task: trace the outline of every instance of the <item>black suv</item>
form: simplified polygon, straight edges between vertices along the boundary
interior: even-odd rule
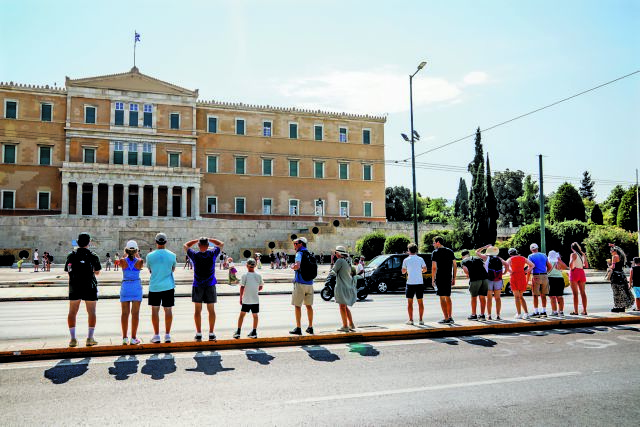
[[[365,279],[369,290],[381,293],[397,290],[404,290],[406,283],[406,274],[402,274],[402,264],[404,259],[408,257],[408,254],[392,254],[388,255],[380,255],[372,259],[365,268]],[[424,260],[427,267],[427,272],[423,274],[424,290],[433,290],[431,282],[431,254],[417,254]]]

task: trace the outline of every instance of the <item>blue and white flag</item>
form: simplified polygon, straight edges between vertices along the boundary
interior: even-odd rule
[[[134,44],[135,42],[139,42],[141,41],[140,38],[140,34],[136,32],[134,32],[135,36],[134,34]]]

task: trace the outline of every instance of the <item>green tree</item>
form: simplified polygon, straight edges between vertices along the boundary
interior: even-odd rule
[[[593,224],[598,225],[602,225],[604,224],[603,219],[603,214],[598,204],[595,204],[594,207],[591,212],[590,219]]]
[[[469,219],[469,196],[466,181],[461,177],[460,179],[458,191],[454,206],[454,216],[467,220]]]
[[[611,225],[615,225],[617,222],[617,216],[618,208],[625,193],[625,191],[621,185],[616,185],[611,191],[608,197],[602,204],[603,213],[604,219],[605,224]]]
[[[487,171],[486,176],[486,189],[487,193],[486,198],[486,205],[488,221],[487,232],[487,243],[495,244],[497,237],[497,222],[499,217],[499,213],[497,205],[497,202],[492,185],[490,165],[489,157],[487,153],[486,162]]]
[[[449,229],[442,229],[438,230],[432,230],[427,232],[422,235],[422,243],[420,247],[420,252],[424,253],[428,253],[434,251],[433,243],[433,239],[438,236],[442,237],[444,240],[444,246],[448,247],[452,247],[451,239],[451,235],[453,231]]]
[[[435,198],[431,199],[427,198],[426,201],[427,204],[426,209],[424,212],[424,219],[428,222],[432,223],[436,223],[447,224],[453,215],[453,208],[448,205],[448,201],[443,198]]]
[[[524,174],[521,170],[513,171],[508,169],[503,172],[494,172],[492,181],[498,208],[499,214],[498,224],[502,226],[509,226],[510,222],[514,226],[518,226],[522,224],[522,219],[518,202],[518,198],[523,195],[523,184]]]
[[[488,243],[488,217],[486,205],[486,193],[484,167],[484,159],[480,128],[478,127],[475,140],[475,155],[473,161],[469,164],[468,169],[472,176],[472,188],[470,198],[470,206],[471,230],[475,247],[480,247]]]
[[[629,231],[637,231],[637,209],[636,186],[631,186],[626,192],[622,198],[617,213],[617,226]]]
[[[370,260],[375,257],[383,253],[386,238],[385,234],[379,231],[376,231],[363,236],[363,237],[356,242],[355,251],[360,254],[364,256],[366,260]]]
[[[617,245],[623,249],[628,258],[631,258],[638,253],[638,237],[637,233],[630,233],[618,227],[617,226],[595,226],[589,235],[585,240],[585,249],[590,267],[597,269],[605,269],[607,266],[607,259],[611,259],[610,250],[608,244],[613,243]]]
[[[524,224],[531,224],[539,220],[540,216],[540,207],[538,194],[539,190],[537,182],[532,179],[531,175],[527,175],[524,181],[523,195],[517,199],[520,207],[520,213]]]
[[[588,171],[583,172],[583,178],[581,182],[581,185],[579,189],[579,193],[581,197],[593,201],[596,195],[593,188],[594,186],[594,182],[591,177]]]
[[[457,251],[464,248],[471,248],[473,243],[472,239],[470,223],[459,217],[454,216],[448,225],[451,227],[446,239],[452,250]]]
[[[406,235],[402,234],[398,234],[396,235],[388,236],[385,241],[384,246],[384,253],[387,254],[406,253],[408,245],[411,241]]]
[[[412,192],[407,188],[403,186],[396,186],[394,187],[387,187],[385,191],[386,205],[386,216],[388,221],[410,221],[412,218],[413,205],[412,198]]]
[[[551,221],[555,223],[570,220],[586,221],[585,208],[582,199],[580,195],[573,185],[565,182],[559,187],[551,201],[550,211],[551,217]]]

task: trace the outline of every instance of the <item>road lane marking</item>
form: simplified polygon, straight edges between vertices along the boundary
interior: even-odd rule
[[[437,385],[421,387],[360,393],[335,395],[292,400],[279,403],[275,402],[271,405],[277,405],[281,403],[287,404],[312,403],[337,400],[386,396],[391,395],[430,391],[434,391],[457,388],[461,388],[499,384],[530,381],[554,378],[558,378],[581,375],[581,372],[565,372],[522,377],[505,378],[499,379],[459,383]]]

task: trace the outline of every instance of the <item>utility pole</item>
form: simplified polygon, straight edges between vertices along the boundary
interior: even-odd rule
[[[638,243],[638,253],[640,257],[640,198],[638,184],[638,170],[636,167],[636,193],[637,215],[637,221]]]
[[[539,155],[539,196],[540,204],[540,228],[541,238],[540,251],[546,254],[545,227],[545,210],[544,203],[543,180],[543,170],[542,155]]]

